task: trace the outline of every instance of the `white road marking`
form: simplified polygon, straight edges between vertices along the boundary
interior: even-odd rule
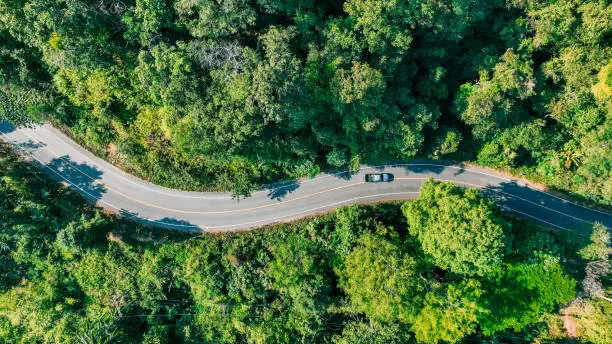
[[[129,214],[139,220],[159,224],[170,227],[201,228],[205,230],[223,228],[243,227],[263,222],[267,222],[294,217],[301,214],[314,212],[321,209],[333,207],[340,204],[353,202],[362,199],[392,195],[420,194],[417,192],[395,192],[363,196],[328,204],[307,210],[304,210],[290,214],[245,223],[222,226],[186,225],[170,223],[157,220],[152,220]],[[359,169],[359,173],[369,169],[378,169],[388,167],[421,166],[430,166],[455,169],[476,173],[508,181],[515,181],[517,185],[521,185],[571,204],[606,215],[610,216],[610,214],[595,209],[591,209],[556,196],[517,181],[487,173],[457,166],[449,165],[422,163],[415,163],[413,164],[402,164],[371,166],[365,166]],[[67,177],[45,165],[43,162],[11,140],[7,133],[0,131],[0,135],[4,136],[8,142],[12,142],[14,147],[21,151],[32,158],[78,190],[95,200],[119,211],[126,210],[94,196],[92,194],[71,182]],[[208,196],[198,196],[182,195],[179,193],[166,193],[162,191],[148,188],[146,185],[138,184],[128,178],[129,182],[149,190],[171,196],[185,197],[199,199],[206,199]],[[588,222],[537,203],[509,194],[507,195],[533,204],[583,222]],[[506,207],[510,210],[558,228],[565,230],[569,229],[556,225],[531,215]],[[346,171],[323,175],[297,184],[303,184],[346,173]],[[297,183],[293,183],[270,189],[267,191],[282,189],[296,184]],[[20,131],[35,142],[43,143],[23,131]],[[57,155],[48,148],[46,149],[53,155]],[[105,170],[120,176],[113,171],[106,169]],[[128,174],[118,169],[123,174],[127,177]],[[76,169],[75,167],[68,164],[71,168]]]

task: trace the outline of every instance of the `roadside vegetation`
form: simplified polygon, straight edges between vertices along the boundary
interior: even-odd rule
[[[48,179],[36,168],[19,160],[4,144],[0,147],[0,343],[447,343],[466,342],[542,343],[567,339],[566,324],[571,324],[571,335],[586,343],[609,343],[611,332],[610,236],[608,230],[596,224],[590,240],[565,232],[554,232],[504,214],[478,192],[443,183],[425,182],[418,200],[365,206],[349,206],[325,215],[286,224],[273,225],[252,232],[228,234],[190,234],[146,227],[116,218],[84,202],[78,195]]]
[[[17,123],[45,117],[67,130],[83,145],[123,167],[158,184],[185,189],[224,189],[245,195],[263,183],[315,174],[323,169],[342,168],[395,159],[408,160],[416,156],[472,161],[500,169],[508,168],[550,186],[605,205],[612,205],[612,116],[612,4],[598,0],[478,0],[464,1],[350,0],[343,1],[293,0],[139,0],[135,1],[19,0],[0,3],[0,117]]]

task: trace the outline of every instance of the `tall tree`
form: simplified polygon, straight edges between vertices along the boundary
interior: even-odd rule
[[[418,276],[416,261],[406,254],[401,252],[400,248],[391,242],[371,234],[365,234],[359,239],[359,244],[346,256],[342,269],[339,273],[341,278],[340,285],[348,296],[351,304],[355,311],[363,313],[373,320],[387,322],[394,321],[409,322],[413,320],[419,304],[419,294],[423,287]]]
[[[449,183],[437,183],[430,179],[422,184],[419,199],[414,202],[406,202],[402,208],[407,218],[410,233],[418,239],[425,253],[429,256],[432,263],[441,268],[456,273],[470,276],[477,275],[483,276],[493,271],[501,262],[504,244],[504,227],[506,223],[499,216],[494,206],[490,201],[479,195],[478,191],[473,189],[466,190]]]
[[[458,285],[449,284],[444,290],[435,290],[427,293],[425,299],[424,305],[419,314],[415,319],[411,328],[415,332],[416,338],[419,342],[426,343],[437,343],[441,342],[454,343],[461,341],[465,336],[475,332],[478,324],[478,317],[485,311],[480,304],[480,297],[483,292],[479,282],[475,280],[467,279],[462,282]]]

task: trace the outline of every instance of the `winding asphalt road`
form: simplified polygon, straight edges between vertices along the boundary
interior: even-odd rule
[[[612,214],[584,207],[539,190],[533,186],[487,169],[446,164],[438,161],[416,161],[406,164],[375,167],[365,166],[356,173],[321,174],[315,178],[288,183],[254,193],[251,197],[237,201],[229,193],[189,192],[174,190],[154,185],[130,175],[85,150],[65,135],[48,124],[27,128],[16,129],[7,123],[0,123],[0,138],[13,145],[19,153],[41,165],[48,174],[72,187],[103,208],[159,226],[188,230],[227,231],[254,228],[267,224],[289,220],[331,210],[340,206],[356,203],[413,198],[417,197],[421,183],[430,178],[442,181],[449,181],[461,186],[482,189],[504,208],[525,217],[542,222],[556,228],[586,234],[594,221],[598,221],[612,229]],[[364,175],[375,171],[393,173],[395,181],[388,183],[364,183]]]

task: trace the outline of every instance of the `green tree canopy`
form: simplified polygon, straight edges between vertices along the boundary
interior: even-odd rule
[[[463,337],[475,332],[478,322],[478,317],[485,311],[480,304],[480,297],[483,291],[478,281],[468,279],[457,285],[449,284],[446,290],[435,290],[427,293],[425,299],[424,305],[419,314],[415,319],[413,323],[412,328],[418,341],[424,343],[437,343],[442,342],[455,343],[461,341]]]
[[[471,189],[466,190],[449,183],[437,183],[430,179],[422,184],[418,201],[404,204],[403,210],[407,218],[410,233],[418,239],[425,253],[431,257],[431,262],[440,268],[468,276],[479,275],[483,276],[494,270],[501,262],[504,244],[504,221],[500,218],[491,202],[480,195],[477,190]]]
[[[419,301],[417,296],[422,288],[417,271],[417,264],[415,260],[400,250],[396,245],[382,238],[370,234],[366,234],[359,239],[359,244],[346,256],[342,270],[339,272],[341,277],[340,285],[349,297],[352,306],[356,311],[364,313],[370,318],[376,321],[384,321],[399,320],[405,322],[412,321]]]
[[[552,312],[557,304],[565,303],[573,299],[575,295],[575,280],[563,272],[562,267],[556,262],[540,262],[536,263],[523,263],[496,269],[489,277],[489,281],[485,286],[485,293],[483,305],[486,310],[479,318],[479,323],[482,330],[486,335],[491,335],[497,332],[510,328],[517,332],[525,328],[529,324],[534,322],[545,312]]]

